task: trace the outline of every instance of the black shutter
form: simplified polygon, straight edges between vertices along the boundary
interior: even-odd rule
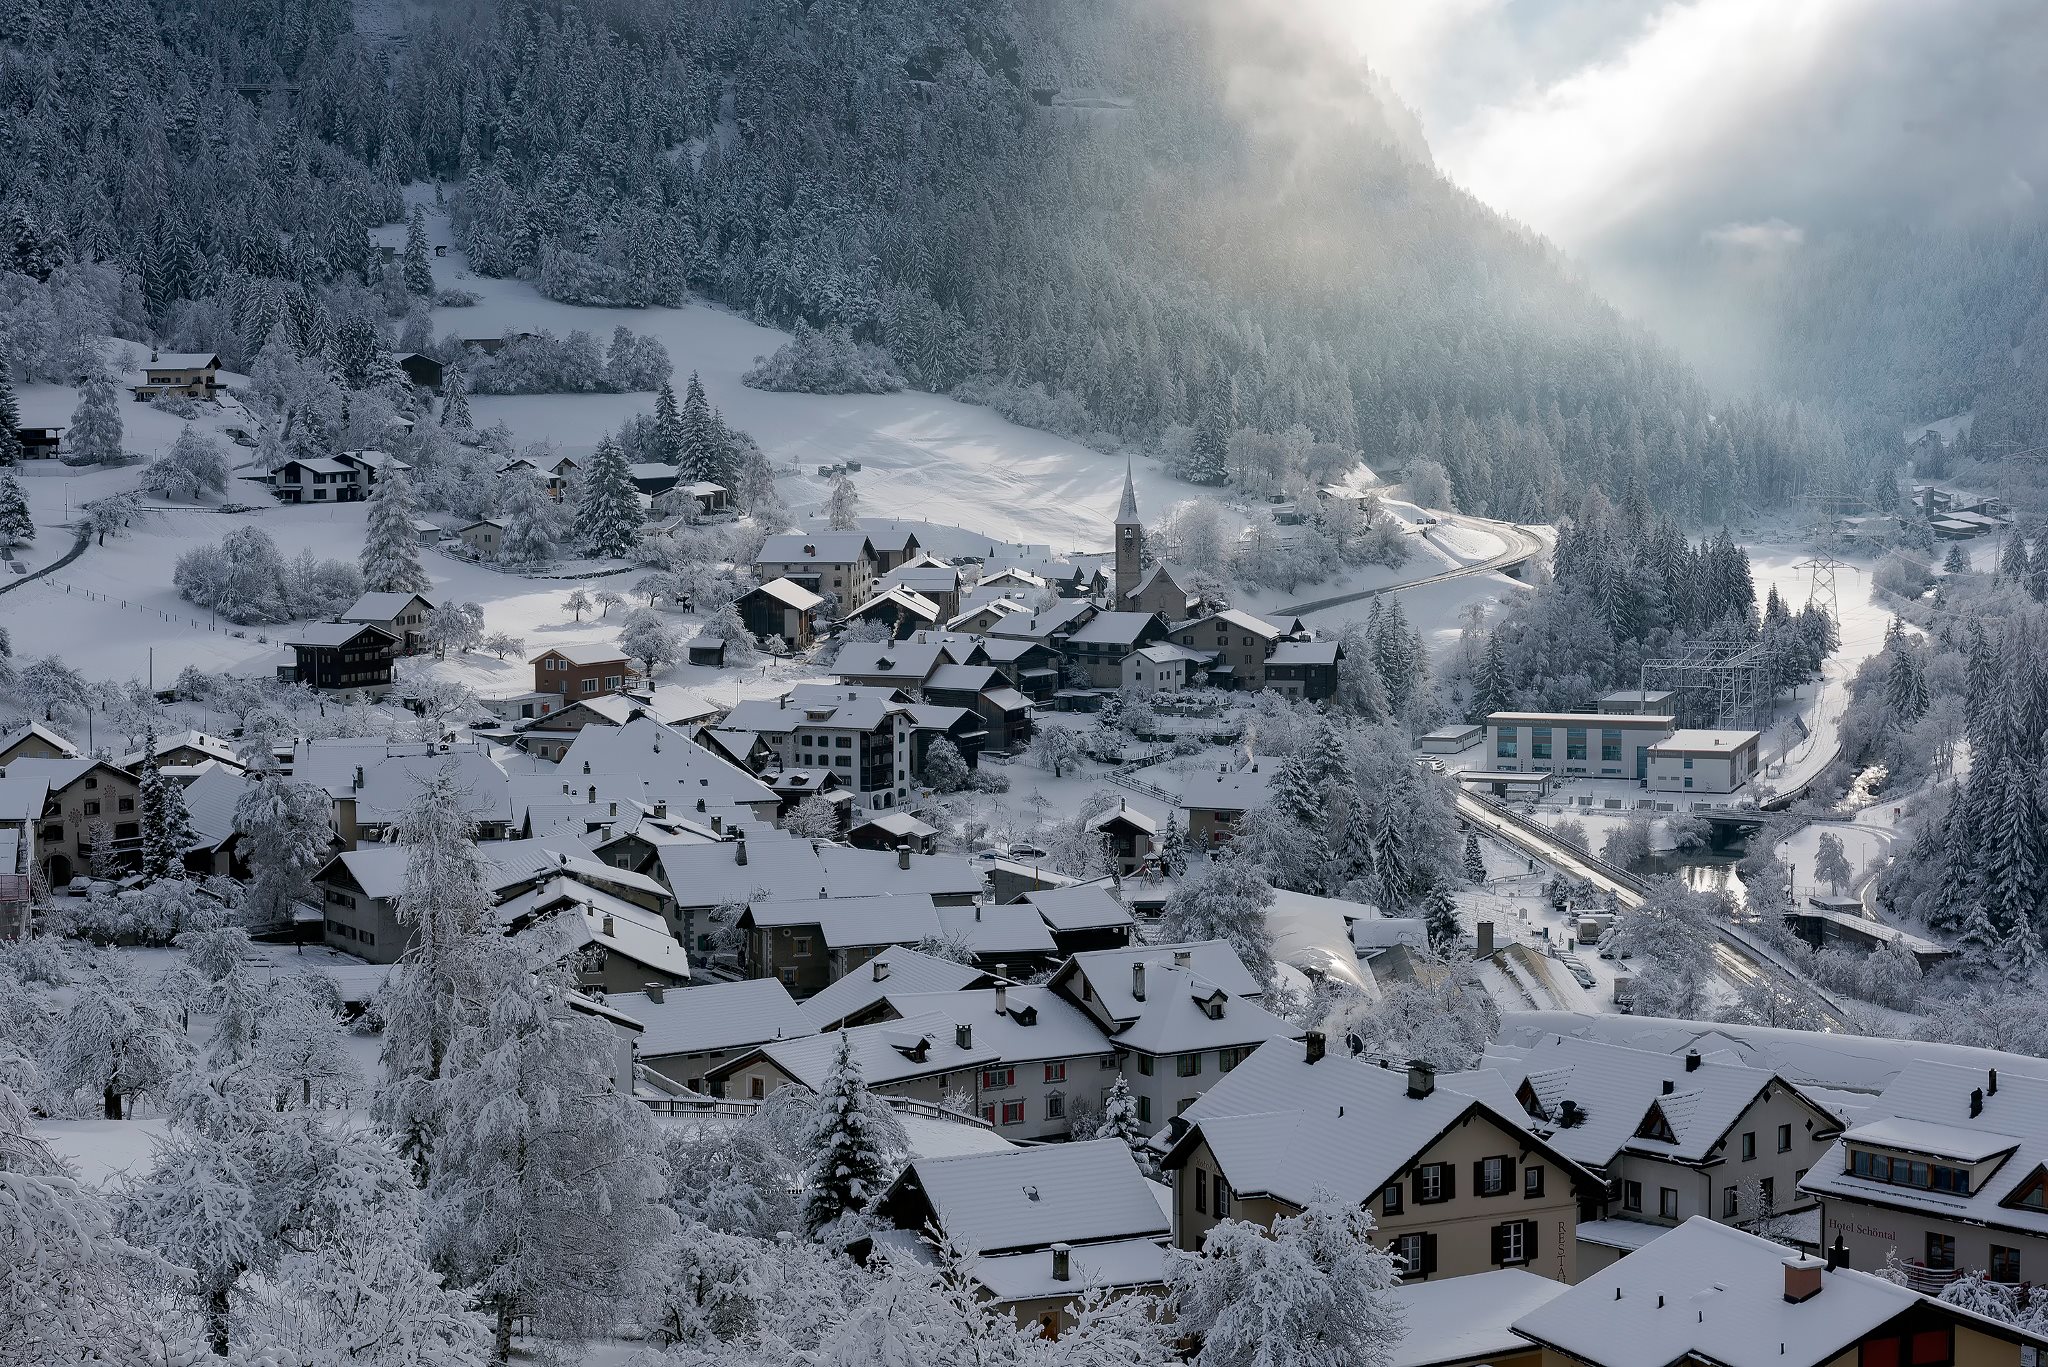
[[[1436,1272],[1436,1235],[1426,1231],[1421,1234],[1422,1256],[1422,1273],[1425,1277]]]
[[[1422,1171],[1419,1165],[1411,1175],[1411,1183],[1413,1203],[1418,1206],[1424,1204],[1425,1194]]]
[[[1473,1191],[1475,1195],[1486,1195],[1485,1172],[1485,1159],[1473,1161]]]
[[[1497,1225],[1490,1229],[1490,1262],[1496,1266],[1504,1265],[1505,1260],[1505,1226]]]
[[[1532,1264],[1538,1259],[1538,1242],[1539,1222],[1535,1220],[1523,1221],[1525,1227],[1524,1238],[1525,1261]]]
[[[1456,1198],[1455,1181],[1456,1165],[1452,1163],[1445,1163],[1441,1166],[1442,1176],[1442,1199],[1447,1202]]]

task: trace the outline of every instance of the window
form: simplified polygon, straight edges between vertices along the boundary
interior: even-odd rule
[[[1860,1367],[1948,1367],[1954,1360],[1952,1325],[1868,1339],[1860,1345],[1859,1359]]]
[[[1524,1169],[1523,1178],[1523,1190],[1525,1198],[1538,1198],[1544,1195],[1545,1185],[1545,1168],[1537,1164]]]
[[[1587,730],[1582,727],[1572,727],[1566,729],[1566,759],[1582,761],[1587,760]]]
[[[1207,1214],[1208,1177],[1207,1170],[1197,1167],[1194,1171],[1194,1208],[1199,1213]]]
[[[1622,757],[1622,732],[1618,729],[1603,729],[1601,733],[1601,760],[1605,762],[1619,762]]]
[[[1140,1122],[1148,1124],[1152,1122],[1152,1111],[1151,1098],[1141,1095],[1138,1099],[1138,1109]]]
[[[1015,1067],[1006,1068],[989,1068],[982,1071],[981,1087],[985,1090],[995,1090],[1011,1088],[1015,1085]]]
[[[1230,1202],[1229,1188],[1219,1170],[1215,1177],[1212,1191],[1215,1216],[1220,1220],[1228,1217]]]
[[[1759,1215],[1775,1212],[1775,1179],[1771,1177],[1764,1177],[1759,1180],[1759,1198],[1760,1206]]]
[[[1474,1166],[1475,1190],[1480,1196],[1495,1196],[1507,1193],[1513,1170],[1513,1160],[1506,1157],[1489,1157],[1476,1161]]]
[[[1399,1236],[1393,1240],[1390,1251],[1401,1263],[1403,1277],[1425,1277],[1432,1271],[1429,1255],[1430,1235],[1418,1232]]]
[[[1388,1216],[1400,1214],[1404,1207],[1402,1187],[1397,1183],[1392,1183],[1382,1190],[1382,1214]]]
[[[1176,1075],[1182,1077],[1199,1076],[1202,1070],[1202,1054],[1198,1052],[1176,1056]]]
[[[1064,1109],[1064,1094],[1059,1092],[1053,1092],[1046,1099],[1046,1117],[1050,1120],[1057,1120],[1065,1118]]]
[[[1741,1158],[1745,1161],[1754,1160],[1757,1152],[1756,1141],[1756,1136],[1754,1132],[1744,1132],[1741,1137]]]
[[[1925,1267],[1935,1270],[1951,1270],[1955,1268],[1955,1240],[1952,1235],[1930,1232],[1925,1237]]]
[[[1415,1175],[1415,1198],[1418,1204],[1427,1204],[1443,1202],[1454,1199],[1455,1193],[1453,1168],[1447,1163],[1432,1163],[1419,1166]]]
[[[1683,788],[1688,790],[1692,789],[1694,785],[1694,781],[1692,777],[1688,776],[1683,779]]]
[[[760,1076],[749,1077],[748,1085],[749,1089],[748,1094],[750,1099],[760,1100],[765,1098],[765,1079]]]
[[[581,691],[586,694],[596,694],[599,689],[599,682],[597,678],[591,677],[580,681]]]
[[[1993,1244],[1990,1248],[1989,1276],[1991,1281],[2009,1284],[2016,1284],[2022,1282],[2020,1250]]]
[[[1788,1152],[1792,1149],[1792,1126],[1788,1123],[1777,1126],[1777,1151],[1781,1153]]]
[[[1531,727],[1531,757],[1535,759],[1550,759],[1552,750],[1552,727]]]
[[[1220,1049],[1217,1056],[1219,1073],[1229,1073],[1251,1053],[1251,1046]]]
[[[1967,1169],[1852,1149],[1848,1171],[1850,1175],[1886,1184],[1968,1195],[1970,1189],[1970,1173]],[[2023,1196],[2019,1204],[2028,1203]]]
[[[778,976],[786,986],[795,986],[797,979],[797,970],[793,967],[784,966],[780,969]]]
[[[1661,1218],[1670,1219],[1676,1219],[1678,1215],[1678,1194],[1675,1188],[1660,1188],[1659,1212]]]
[[[791,939],[791,951],[793,955],[806,956],[812,953],[812,941],[810,936],[798,936]]]
[[[1640,1212],[1642,1208],[1642,1192],[1641,1183],[1634,1181],[1623,1181],[1623,1208],[1628,1211]]]
[[[1005,1101],[1002,1106],[1002,1118],[1001,1123],[1006,1126],[1021,1124],[1025,1118],[1025,1103],[1021,1100]]]
[[[1066,1078],[1066,1062],[1045,1063],[1043,1081],[1047,1083],[1063,1082]]]
[[[1694,757],[1688,756],[1683,759],[1682,766],[1684,770],[1692,770],[1694,767]]]
[[[1518,741],[1517,728],[1510,726],[1499,727],[1496,749],[1496,756],[1500,758],[1515,758],[1518,754]]]
[[[1511,1221],[1495,1227],[1492,1232],[1493,1262],[1501,1266],[1520,1265],[1533,1261],[1536,1252],[1537,1228],[1535,1221]]]
[[[1138,1055],[1139,1073],[1144,1076],[1151,1076],[1154,1071],[1154,1060],[1152,1056],[1144,1054]]]
[[[1733,1219],[1737,1217],[1739,1212],[1739,1199],[1737,1186],[1723,1186],[1722,1193],[1722,1219]]]
[[[135,799],[128,797],[122,797],[117,800],[117,812],[129,812],[135,810]]]
[[[87,816],[98,816],[101,810],[99,801],[93,800],[84,802],[83,807],[83,814]]]

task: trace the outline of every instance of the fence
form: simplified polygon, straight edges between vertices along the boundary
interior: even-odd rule
[[[268,636],[259,632],[253,635],[246,626],[231,623],[223,624],[211,617],[205,620],[179,613],[168,612],[145,604],[53,580],[49,587],[54,588],[62,587],[66,595],[109,604],[121,610],[134,610],[141,614],[154,616],[167,623],[224,635],[234,639],[253,639],[257,644],[268,645],[272,643]],[[12,589],[25,580],[6,586]]]

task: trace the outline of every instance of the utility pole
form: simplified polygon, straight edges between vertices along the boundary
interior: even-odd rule
[[[1840,622],[1836,584],[1836,570],[1852,568],[1826,552],[1818,552],[1808,559],[1797,563],[1792,568],[1809,571],[1811,575],[1807,606],[1820,606],[1839,627]]]

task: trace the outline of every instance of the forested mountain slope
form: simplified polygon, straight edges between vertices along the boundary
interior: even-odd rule
[[[0,16],[0,246],[22,277],[67,280],[77,261],[111,261],[132,274],[140,294],[95,282],[114,325],[246,361],[279,329],[301,350],[323,351],[351,318],[396,325],[363,230],[398,217],[400,184],[430,178],[451,186],[461,241],[478,271],[532,277],[545,294],[578,302],[670,303],[696,292],[773,323],[841,324],[888,347],[913,384],[977,399],[1099,444],[1218,446],[1235,430],[1308,433],[1376,459],[1441,461],[1462,507],[1513,517],[1551,517],[1593,482],[1618,492],[1634,477],[1676,516],[1711,520],[1814,483],[1863,487],[1865,462],[1831,423],[1787,407],[1714,404],[1686,368],[1611,312],[1550,249],[1468,198],[1431,168],[1404,113],[1380,100],[1369,77],[1247,23],[1239,7],[1132,0],[741,0],[446,3],[427,8],[395,42],[358,35],[341,0],[273,7],[236,0],[30,0]]]

